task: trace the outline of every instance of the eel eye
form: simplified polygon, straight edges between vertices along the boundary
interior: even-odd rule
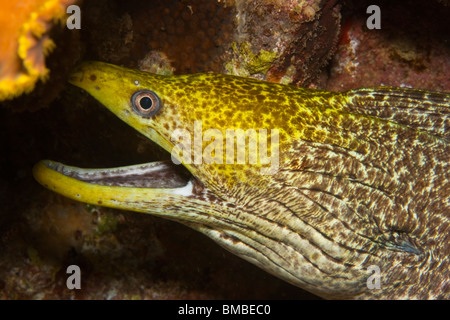
[[[151,117],[158,113],[162,106],[162,102],[156,93],[152,91],[148,90],[139,90],[132,95],[131,100],[132,106],[134,111],[140,115],[144,117]]]

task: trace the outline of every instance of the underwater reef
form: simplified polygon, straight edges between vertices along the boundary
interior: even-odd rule
[[[28,1],[21,8],[7,9],[18,13],[13,16],[0,16],[3,25],[7,26],[11,37],[0,37],[0,148],[0,202],[0,299],[313,299],[318,297],[282,281],[229,253],[201,234],[177,223],[146,215],[120,211],[75,202],[41,188],[32,178],[31,168],[39,160],[49,158],[83,167],[109,167],[167,159],[167,153],[137,133],[80,90],[67,83],[67,74],[76,63],[86,60],[97,60],[162,74],[184,74],[200,72],[228,73],[292,85],[339,91],[362,87],[389,85],[450,92],[450,7],[437,1],[376,1],[382,12],[381,30],[369,30],[366,25],[368,1],[283,0],[182,0],[176,1],[138,0]],[[80,31],[65,28],[65,7],[70,4],[80,5],[82,17]],[[68,290],[66,267],[73,263],[82,267],[82,290]]]

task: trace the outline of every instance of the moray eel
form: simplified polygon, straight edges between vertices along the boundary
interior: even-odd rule
[[[392,87],[352,90],[340,93],[299,88],[233,76],[209,73],[174,76],[156,75],[99,62],[86,62],[78,67],[69,78],[70,83],[85,90],[125,122],[172,154],[172,160],[110,169],[82,169],[47,160],[39,162],[34,168],[34,176],[44,187],[73,199],[92,204],[152,214],[180,222],[205,234],[230,251],[282,279],[324,298],[389,299],[450,299],[450,265],[449,134],[450,94]]]

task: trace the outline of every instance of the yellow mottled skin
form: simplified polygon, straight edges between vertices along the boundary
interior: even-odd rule
[[[123,120],[171,153],[173,145],[170,141],[171,134],[177,129],[187,129],[193,133],[194,121],[202,121],[203,132],[211,128],[220,130],[225,138],[225,129],[280,129],[280,150],[287,150],[294,140],[311,134],[315,121],[320,121],[321,117],[334,117],[326,107],[325,92],[311,92],[304,89],[275,85],[249,79],[215,74],[199,74],[174,77],[156,75],[128,69],[125,75],[122,68],[104,64],[104,72],[76,74],[70,79],[72,83],[88,91]],[[128,105],[131,95],[140,88],[150,88],[158,94],[165,105],[157,117],[143,120],[139,115],[127,111],[123,106]],[[201,167],[187,164],[188,169],[201,180],[211,174],[215,175],[215,180],[224,180],[225,187],[229,188],[244,177],[241,172],[249,169],[248,167],[233,165],[214,165]],[[314,117],[310,116],[311,110],[302,107],[302,103],[306,104],[317,105],[318,109]],[[304,112],[308,117],[298,117],[298,121],[291,121],[294,112]],[[304,133],[294,128],[296,123],[305,128]],[[301,99],[290,105],[289,101],[292,96]],[[117,90],[122,90],[123,96],[117,97]],[[307,100],[302,98],[309,92]],[[135,84],[136,78],[140,84]],[[341,111],[336,109],[336,115]],[[259,174],[256,180],[261,178]],[[291,92],[286,92],[289,88]]]
[[[153,214],[182,222],[206,234],[231,251],[287,281],[327,298],[449,298],[449,173],[450,152],[448,131],[450,98],[448,94],[419,90],[396,88],[361,89],[340,93],[304,89],[221,74],[198,74],[179,76],[156,75],[98,62],[81,64],[71,76],[70,82],[88,92],[125,122],[171,153],[175,143],[170,139],[176,130],[186,130],[194,136],[194,121],[201,121],[203,133],[210,129],[222,131],[225,146],[226,129],[277,129],[279,133],[279,167],[271,174],[260,174],[266,164],[229,164],[183,163],[195,178],[184,187],[169,188],[103,185],[83,180],[78,173],[81,169],[46,161],[36,164],[34,175],[39,182],[50,189],[80,201]],[[137,90],[148,89],[156,93],[162,102],[161,111],[150,117],[144,117],[132,108],[131,97]],[[369,266],[377,266],[381,271],[381,288],[368,287]],[[211,142],[203,141],[202,150]]]

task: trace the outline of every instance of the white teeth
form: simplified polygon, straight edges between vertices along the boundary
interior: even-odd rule
[[[188,197],[193,195],[193,184],[191,180],[187,183],[187,185],[183,187],[175,188],[170,189],[170,192],[168,189],[168,192],[174,195],[185,196],[183,197]]]

